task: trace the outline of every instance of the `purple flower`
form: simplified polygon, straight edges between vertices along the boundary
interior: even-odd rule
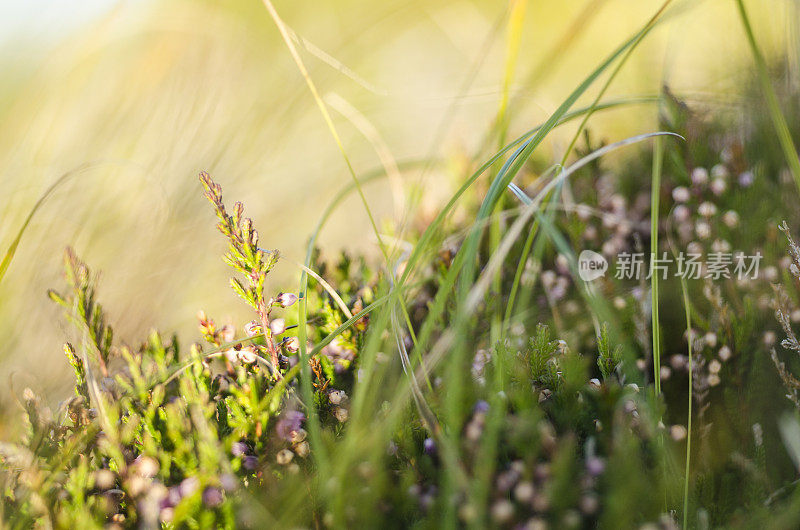
[[[489,404],[487,401],[483,400],[479,400],[476,404],[474,408],[474,412],[477,413],[482,413],[484,414],[488,412],[489,408]]]
[[[238,486],[238,481],[236,477],[232,474],[228,473],[225,473],[220,476],[220,484],[223,489],[227,491],[231,491],[235,490]]]
[[[423,449],[426,454],[431,455],[436,455],[436,444],[432,438],[425,438],[423,445]]]
[[[198,489],[199,485],[199,480],[195,477],[188,477],[182,481],[179,487],[180,494],[181,498],[186,497],[194,493]]]
[[[291,434],[298,431],[302,428],[302,423],[305,419],[305,415],[301,412],[294,410],[290,410],[283,413],[279,419],[276,426],[276,434],[282,439],[286,441],[292,441],[293,435]]]
[[[235,442],[232,444],[231,453],[235,456],[242,456],[248,453],[248,447],[245,443],[241,442]]]
[[[209,486],[205,488],[202,494],[202,500],[204,505],[211,508],[218,506],[223,503],[223,496],[221,490],[218,488]]]
[[[242,464],[245,469],[251,471],[255,470],[258,466],[258,458],[254,456],[250,455],[243,458]]]
[[[605,463],[601,458],[595,457],[591,457],[587,459],[586,465],[586,469],[590,476],[598,476],[602,474],[605,468]]]
[[[181,502],[182,497],[179,486],[174,486],[169,489],[167,495],[162,501],[161,506],[163,508],[171,508],[176,506]]]

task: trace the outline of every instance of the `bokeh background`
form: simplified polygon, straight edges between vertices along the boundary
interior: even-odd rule
[[[293,288],[309,234],[334,193],[350,182],[348,171],[311,95],[262,3],[256,0],[133,1],[95,0],[80,2],[38,1],[0,3],[0,252],[4,253],[40,195],[64,173],[75,174],[52,194],[35,215],[0,286],[0,436],[16,429],[15,396],[28,386],[55,403],[67,396],[72,375],[60,346],[72,333],[46,295],[48,287],[61,287],[62,248],[70,244],[101,275],[100,295],[121,340],[135,345],[151,327],[178,333],[184,343],[197,339],[195,314],[201,309],[221,320],[245,321],[248,311],[228,288],[228,270],[219,257],[225,248],[195,175],[206,169],[223,185],[227,198],[242,200],[261,233],[263,245],[280,249],[287,258],[276,270],[274,287]],[[561,2],[409,0],[275,0],[275,7],[293,32],[305,64],[329,106],[345,148],[359,176],[398,164],[406,193],[420,180],[420,163],[428,162],[419,215],[424,220],[460,181],[499,111],[507,85],[510,137],[542,122],[597,63],[641,26],[662,4],[651,0],[578,0]],[[663,82],[678,94],[710,110],[736,104],[741,75],[752,62],[733,2],[725,0],[676,2],[671,16],[640,46],[610,90],[608,98],[657,94]],[[797,50],[798,1],[767,0],[747,3],[764,51]],[[328,254],[343,249],[374,254],[376,245],[360,202],[355,196],[337,210],[319,240]],[[593,134],[611,141],[657,127],[654,107],[633,106],[596,116],[591,123]],[[366,187],[370,204],[387,230],[398,218],[403,204],[389,181],[381,180]],[[523,9],[519,54],[509,60],[510,11]],[[568,126],[553,135],[539,155],[559,159],[572,130]]]

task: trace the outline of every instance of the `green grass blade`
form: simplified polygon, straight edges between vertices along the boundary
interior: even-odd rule
[[[663,143],[661,138],[657,138],[655,142],[652,169],[651,200],[651,268],[652,260],[656,259],[659,247],[658,235],[659,229],[659,215],[661,180],[663,153]],[[661,395],[661,377],[660,373],[661,363],[661,350],[659,308],[659,276],[654,271],[651,275],[651,318],[654,383],[656,396]]]
[[[89,168],[89,166],[85,165],[64,174],[51,184],[39,198],[29,212],[26,218],[6,251],[0,264],[0,283],[7,272],[25,233],[32,219],[52,193],[72,177]]]
[[[800,191],[800,158],[790,134],[786,120],[781,110],[775,91],[771,84],[766,62],[758,46],[744,5],[743,0],[736,0],[739,13],[757,69],[759,81],[761,85],[770,115],[774,125],[780,143],[799,193]]]
[[[691,444],[692,434],[693,380],[693,368],[692,359],[693,355],[692,346],[692,329],[690,304],[687,283],[685,277],[681,275],[681,286],[685,310],[686,325],[688,341],[688,409],[687,432],[687,443],[685,461],[683,503],[683,529],[688,528],[689,485],[690,477]]]

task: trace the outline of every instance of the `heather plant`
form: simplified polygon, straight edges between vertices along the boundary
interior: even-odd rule
[[[298,373],[297,359],[292,364],[286,355],[297,354],[296,338],[289,337],[284,319],[273,316],[273,310],[293,307],[298,297],[288,292],[265,297],[266,276],[279,256],[258,249],[258,235],[238,202],[231,217],[225,210],[219,185],[203,172],[200,179],[220,221],[218,227],[231,244],[224,261],[247,278],[230,280],[234,291],[255,309],[258,319],[243,325],[241,336],[232,325],[219,326],[202,312],[199,316],[199,333],[213,348],[204,351],[198,342],[182,355],[175,337],[167,341],[155,331],[137,348],[115,344],[101,305],[97,301],[93,274],[70,248],[65,253],[66,279],[70,289],[65,295],[51,290],[50,297],[63,307],[81,339],[78,349],[68,342],[63,349],[75,373],[75,395],[53,413],[28,389],[23,396],[28,433],[20,444],[4,444],[1,450],[5,484],[3,517],[16,528],[30,525],[95,527],[103,525],[233,527],[245,488],[255,488],[265,477],[297,472],[310,451],[304,424],[305,419],[292,381]],[[346,397],[319,368],[314,371],[317,394],[314,405],[325,406],[338,421],[346,421]],[[321,310],[321,327],[330,326],[334,311],[328,306]],[[330,374],[340,372],[329,361]]]

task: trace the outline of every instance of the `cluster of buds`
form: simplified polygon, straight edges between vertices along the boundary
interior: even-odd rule
[[[247,325],[245,331],[250,338],[263,333],[266,350],[274,376],[280,379],[279,352],[282,347],[292,353],[300,349],[296,339],[288,338],[278,341],[275,339],[287,330],[283,319],[270,319],[273,307],[287,308],[297,301],[297,296],[290,293],[281,293],[274,298],[266,299],[264,294],[265,278],[277,262],[279,255],[277,251],[264,250],[258,246],[259,238],[251,219],[243,217],[243,205],[239,202],[235,202],[233,215],[229,215],[222,200],[222,188],[205,172],[200,172],[200,179],[205,189],[205,195],[214,207],[219,221],[217,226],[220,231],[229,241],[229,249],[223,260],[245,277],[244,281],[237,278],[231,278],[231,285],[234,291],[253,308],[258,316],[256,321]],[[247,346],[234,351],[235,357],[245,362],[255,362],[259,356],[256,346]],[[212,328],[208,333],[214,333]]]

